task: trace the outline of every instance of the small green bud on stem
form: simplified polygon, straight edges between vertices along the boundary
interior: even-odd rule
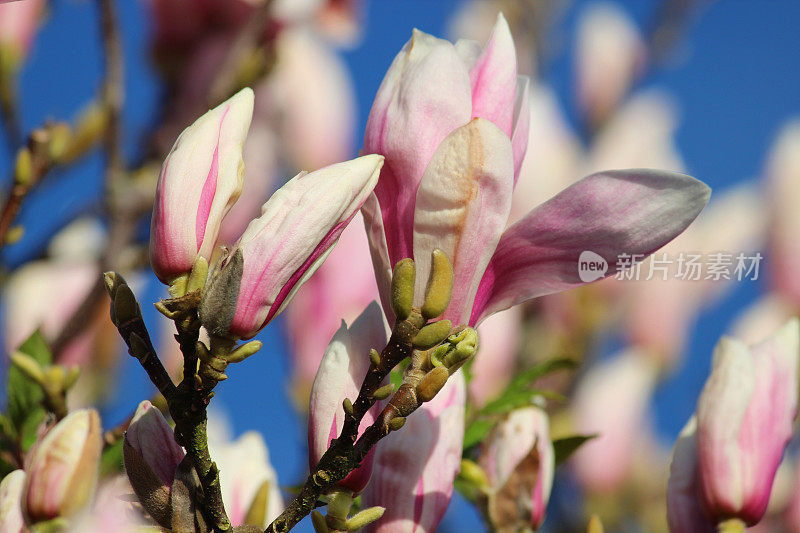
[[[394,267],[391,285],[391,306],[395,315],[398,320],[404,320],[409,316],[413,304],[415,277],[415,269],[414,260],[407,258],[398,262]]]
[[[453,270],[451,262],[445,253],[442,250],[436,249],[432,251],[431,267],[431,271],[423,305],[421,309],[421,313],[424,318],[429,319],[437,317],[444,313],[450,301],[453,287]]]

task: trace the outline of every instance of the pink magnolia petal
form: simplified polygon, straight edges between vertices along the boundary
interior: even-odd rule
[[[435,532],[452,496],[454,480],[459,468],[462,450],[465,394],[465,384],[462,374],[458,371],[432,401],[425,404],[408,418],[403,429],[380,441],[374,466],[373,479],[364,494],[365,505],[380,505],[386,507],[386,511],[381,519],[367,527],[367,531],[378,533],[431,533]]]
[[[348,328],[344,322],[331,340],[326,350],[315,378],[310,397],[308,442],[309,446],[309,466],[313,469],[319,461],[333,439],[339,436],[344,423],[345,415],[342,405],[344,398],[355,400],[370,364],[368,355],[370,349],[385,345],[388,338],[380,307],[373,301]],[[373,455],[372,451],[363,462],[360,468],[346,477],[340,484],[357,492],[362,490],[369,480]],[[359,434],[373,423],[380,409],[380,405],[376,404],[364,417],[359,428]]]
[[[698,492],[697,467],[696,418],[692,417],[682,431],[674,447],[670,464],[670,470],[666,496],[668,525],[671,533],[714,533],[717,529],[715,523],[707,516],[700,503]]]
[[[517,85],[517,71],[515,46],[508,24],[501,13],[497,17],[493,32],[489,40],[469,72],[472,89],[472,118],[484,118],[495,124],[511,138],[512,133]]]
[[[579,278],[578,259],[582,251],[592,251],[606,260],[609,266],[604,275],[612,275],[617,271],[619,254],[634,254],[649,255],[679,234],[690,224],[708,202],[711,190],[700,181],[685,175],[671,172],[645,169],[633,169],[603,172],[584,178],[533,210],[504,233],[482,279],[475,301],[470,321],[473,325],[492,313],[535,297],[564,290],[585,283]]]
[[[443,141],[432,158],[419,187],[414,218],[414,256],[417,267],[415,300],[421,303],[428,278],[432,250],[438,248],[446,252],[454,267],[455,284],[450,304],[444,316],[458,324],[466,322],[481,278],[508,219],[513,183],[513,158],[509,138],[496,126],[487,120],[479,118],[456,130]]]
[[[283,310],[300,287],[316,270],[329,252],[343,230],[370,194],[378,178],[383,158],[374,154],[329,166],[311,173],[298,175],[277,191],[263,207],[262,215],[248,226],[237,245],[243,256],[244,262],[235,315],[229,327],[231,333],[242,338],[250,338],[268,322]]]
[[[415,30],[412,37],[392,63],[378,91],[366,125],[363,153],[377,153],[385,156],[386,160],[380,181],[375,190],[381,208],[391,264],[412,255],[412,224],[417,187],[434,152],[447,134],[470,121],[472,105],[469,75],[454,46],[448,42]]]
[[[514,119],[513,132],[511,135],[512,146],[514,161],[514,184],[516,185],[528,147],[530,128],[531,113],[529,101],[529,87],[530,81],[528,77],[520,76],[517,79],[516,100],[514,107]]]
[[[390,305],[390,293],[393,265],[390,260],[383,218],[380,205],[376,196],[373,192],[364,203],[361,210],[364,220],[364,224],[368,239],[371,257],[381,303],[386,317],[390,324],[394,324],[394,315]]]

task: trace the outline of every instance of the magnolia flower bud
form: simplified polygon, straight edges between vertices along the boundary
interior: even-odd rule
[[[552,486],[555,464],[555,454],[549,435],[549,425],[546,413],[536,406],[514,410],[507,418],[496,427],[484,445],[479,462],[487,474],[491,488],[489,503],[490,519],[499,530],[538,529],[543,521]],[[508,508],[514,509],[516,513],[508,514]],[[527,502],[523,506],[517,502]]]
[[[242,157],[242,148],[251,120],[253,109],[253,91],[247,88],[199,118],[179,136],[162,167],[157,189],[151,225],[150,257],[154,273],[165,283],[190,271],[198,256],[210,261],[223,218],[238,198],[242,188],[244,169]]]
[[[26,477],[24,470],[16,470],[5,476],[0,484],[0,533],[21,533],[25,525],[20,505]]]
[[[792,433],[798,404],[798,359],[800,352],[800,333],[798,320],[794,318],[771,337],[752,347],[734,339],[723,338],[715,349],[712,372],[698,401],[696,434],[700,495],[707,513],[718,522],[726,519],[737,518],[749,525],[757,523],[765,514],[776,471]]]
[[[199,311],[204,326],[213,334],[247,339],[253,336],[283,310],[297,291],[322,263],[342,232],[375,187],[383,161],[383,156],[370,155],[323,168],[311,173],[301,173],[283,186],[263,205],[261,217],[251,222],[220,269],[206,289]]]
[[[148,401],[142,401],[139,406],[124,437],[123,448],[124,466],[132,487],[143,507],[157,522],[165,527],[170,527],[170,493],[176,470],[185,454],[182,448],[176,443],[173,431],[159,410]]]
[[[311,389],[308,433],[309,445],[309,465],[312,471],[328,448],[331,441],[341,433],[345,418],[344,399],[355,400],[370,364],[369,351],[375,347],[383,347],[387,340],[385,327],[380,307],[373,301],[349,327],[343,323],[328,345]],[[371,451],[358,469],[352,472],[337,485],[357,493],[362,491],[370,479],[374,452]],[[359,427],[359,434],[376,420],[380,405],[376,404],[364,417]]]
[[[41,16],[46,4],[45,0],[26,0],[28,1],[14,2],[0,6],[0,64],[0,68],[14,67],[27,56],[40,21]]]
[[[91,501],[96,487],[102,443],[100,418],[97,412],[91,409],[84,409],[72,412],[47,432],[30,453],[26,468],[28,475],[24,490],[23,512],[29,524],[75,514]]]

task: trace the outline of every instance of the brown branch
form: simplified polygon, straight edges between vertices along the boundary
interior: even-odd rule
[[[376,402],[375,393],[394,367],[411,354],[413,340],[425,322],[418,309],[413,311],[406,320],[397,321],[387,345],[381,353],[379,363],[372,363],[364,379],[358,396],[353,405],[352,414],[347,414],[340,436],[332,441],[330,446],[304,484],[299,494],[286,508],[277,519],[270,524],[265,533],[286,533],[314,509],[319,496],[345,477],[358,466],[373,445],[382,437],[380,429],[374,428],[378,422],[388,424],[390,417],[381,417],[368,429],[369,437],[365,440],[366,432],[357,440],[359,423],[366,413]]]

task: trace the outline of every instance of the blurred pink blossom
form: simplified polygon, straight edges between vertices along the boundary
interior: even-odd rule
[[[46,5],[46,0],[26,0],[17,2],[3,3],[0,7],[0,49],[5,53],[10,53],[12,59],[16,62],[21,62],[27,57]]]
[[[368,244],[361,215],[357,214],[341,235],[336,246],[314,276],[299,290],[292,303],[286,310],[286,322],[290,343],[295,379],[301,394],[305,394],[313,381],[327,344],[343,320],[351,324],[365,307],[378,297],[377,287],[372,269]],[[314,323],[313,329],[307,326]],[[382,347],[372,346],[378,350]]]
[[[22,513],[21,504],[22,496],[26,478],[24,470],[18,469],[7,474],[0,483],[0,533],[23,533],[25,524]]]
[[[575,65],[577,99],[581,108],[593,124],[599,123],[609,115],[628,91],[643,63],[646,49],[638,28],[625,11],[617,4],[609,2],[600,2],[589,5],[583,12],[578,26]]]
[[[800,348],[800,331],[798,320],[793,318],[771,337],[751,347],[735,339],[723,338],[715,350],[712,370],[697,404],[697,444],[699,492],[708,515],[718,520],[735,516],[749,525],[757,523],[766,511],[774,477],[786,445],[793,433],[793,425],[797,410],[798,361]]]
[[[612,493],[627,479],[630,472],[635,451],[641,436],[646,433],[645,424],[650,398],[657,379],[657,367],[633,350],[629,350],[592,366],[579,382],[573,396],[572,409],[576,429],[579,434],[598,434],[597,438],[590,440],[575,453],[570,460],[574,473],[587,490],[598,493]]]
[[[549,421],[546,413],[537,406],[514,410],[499,424],[493,429],[487,440],[483,443],[479,463],[484,469],[489,479],[492,490],[496,492],[502,489],[522,460],[526,458],[535,447],[537,451],[538,465],[536,481],[531,494],[513,496],[530,499],[528,505],[531,510],[530,528],[537,531],[543,522],[552,486],[555,466],[555,454],[549,434]]]

